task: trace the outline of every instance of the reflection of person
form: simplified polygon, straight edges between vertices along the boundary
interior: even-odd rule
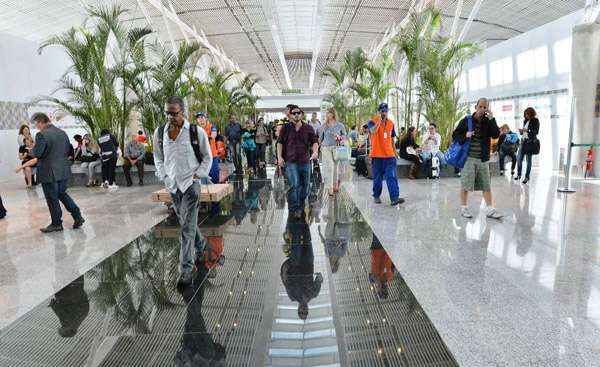
[[[73,217],[74,221],[73,228],[76,229],[82,226],[85,221],[82,216],[79,208],[67,193],[67,185],[72,172],[68,158],[70,144],[67,133],[51,124],[49,117],[43,113],[35,113],[31,119],[36,125],[38,132],[32,154],[35,158],[18,167],[17,172],[26,167],[38,164],[38,181],[42,183],[43,190],[52,219],[52,224],[40,230],[45,233],[63,230],[60,204],[61,202]]]
[[[388,297],[388,283],[393,279],[394,270],[392,261],[380,242],[377,236],[373,233],[373,238],[371,246],[371,271],[370,275],[372,282],[374,282],[377,288],[378,296],[385,299]]]
[[[207,331],[205,322],[202,312],[202,308],[204,293],[205,280],[210,270],[202,263],[198,268],[198,272],[193,283],[180,289],[183,300],[187,304],[184,331],[181,342],[179,351],[175,354],[175,366],[225,366],[226,350],[221,344],[215,343],[211,335]]]
[[[288,221],[284,236],[287,243],[291,245],[290,256],[282,265],[280,271],[282,282],[291,301],[298,302],[298,315],[300,319],[307,320],[309,310],[308,303],[319,294],[323,280],[321,273],[314,274],[314,254],[312,246],[309,225],[305,222],[296,222]]]
[[[58,330],[58,334],[62,337],[68,338],[76,335],[79,327],[89,313],[89,300],[84,288],[84,276],[81,276],[56,293],[51,301],[49,306],[57,316],[61,325]]]
[[[329,259],[330,264],[333,274],[338,271],[341,259],[345,256],[348,250],[348,245],[350,241],[350,236],[352,229],[352,221],[349,216],[345,202],[336,197],[332,200],[328,201],[328,211],[326,219],[325,236],[322,235],[320,225],[318,231],[321,239],[325,246],[325,252]]]

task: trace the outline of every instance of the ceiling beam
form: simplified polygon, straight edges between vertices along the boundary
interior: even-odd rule
[[[317,62],[320,50],[322,35],[322,25],[321,27],[323,17],[321,16],[324,12],[324,0],[317,0],[316,15],[315,24],[316,22],[315,32],[316,36],[313,40],[314,44],[313,46],[311,64],[309,78],[309,89],[313,89],[316,67]]]
[[[454,38],[457,30],[458,24],[458,22],[461,16],[464,0],[458,0],[454,15],[454,17],[450,33],[450,37],[448,38],[452,39]]]
[[[478,13],[481,6],[483,2],[483,0],[477,0],[473,7],[467,20],[463,27],[462,31],[457,39],[457,43],[462,42],[468,32],[473,21],[473,20]]]

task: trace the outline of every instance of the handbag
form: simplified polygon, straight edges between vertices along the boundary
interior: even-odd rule
[[[345,145],[339,145],[341,146],[336,146],[333,151],[333,155],[334,161],[340,162],[341,161],[347,161],[349,160],[350,152],[347,146]]]
[[[471,139],[467,139],[462,145],[459,140],[460,139],[455,139],[444,156],[447,164],[451,165],[457,168],[462,169],[466,161],[470,147]],[[472,116],[467,116],[468,132],[473,131],[472,120]]]
[[[527,154],[538,155],[540,151],[540,143],[539,139],[535,138],[531,139],[527,139],[523,144],[522,150],[523,148],[523,153]]]

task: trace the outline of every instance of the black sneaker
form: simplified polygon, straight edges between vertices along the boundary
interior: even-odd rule
[[[141,179],[139,182],[139,186],[144,186],[144,183]]]
[[[81,227],[85,222],[85,219],[82,217],[79,218],[74,220],[73,229],[77,229]]]
[[[529,178],[526,177],[522,182],[523,184],[527,184],[529,182]]]
[[[131,187],[133,185],[132,182],[127,182],[126,186],[129,187]]]
[[[374,203],[379,204],[383,203],[382,202],[380,198],[379,197],[375,197],[374,199]]]
[[[401,204],[405,202],[405,199],[401,198],[398,198],[391,202],[391,206],[395,206]]]
[[[517,181],[521,179],[521,177],[519,176],[515,176],[514,179],[515,180]]]
[[[49,233],[63,231],[63,227],[62,224],[51,224],[44,228],[42,228],[39,230],[43,233]]]

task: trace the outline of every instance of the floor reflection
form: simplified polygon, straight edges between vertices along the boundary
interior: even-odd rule
[[[0,331],[0,366],[270,366],[289,365],[316,366],[455,366],[456,362],[395,267],[380,241],[372,232],[351,200],[343,193],[335,197],[324,196],[322,185],[313,182],[304,217],[291,220],[285,208],[285,181],[277,178],[271,180],[234,180],[235,194],[220,204],[204,206],[199,217],[199,225],[207,243],[202,261],[197,262],[193,284],[176,290],[179,249],[179,229],[176,217],[171,216],[59,291],[48,300]]]

